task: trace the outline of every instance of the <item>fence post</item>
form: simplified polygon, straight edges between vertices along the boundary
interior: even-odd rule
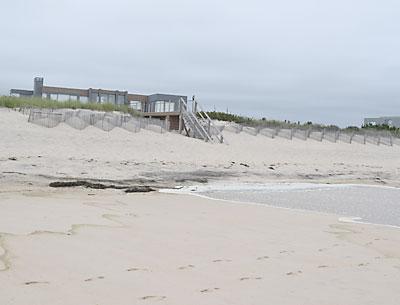
[[[352,144],[352,141],[355,134],[355,132],[353,132],[350,137],[349,145],[350,144]]]

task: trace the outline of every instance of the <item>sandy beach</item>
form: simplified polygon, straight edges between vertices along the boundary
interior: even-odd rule
[[[347,183],[351,182],[395,186],[400,188],[400,145],[391,146],[320,142],[312,140],[289,140],[281,138],[272,139],[261,135],[253,136],[243,132],[239,134],[224,132],[226,144],[219,145],[206,143],[195,139],[172,133],[162,134],[143,129],[138,133],[132,133],[120,128],[116,128],[107,133],[91,125],[82,131],[74,129],[62,123],[54,128],[46,128],[28,123],[26,116],[8,109],[0,109],[0,129],[2,133],[0,151],[0,177],[8,183],[29,180],[39,181],[44,178],[44,185],[48,185],[48,180],[79,177],[85,179],[128,180],[155,181],[175,185],[183,180],[216,179],[239,181],[299,181],[333,183]]]
[[[346,183],[400,187],[400,146],[382,146],[294,140],[272,139],[259,135],[224,133],[227,144],[211,144],[172,133],[159,134],[148,130],[133,133],[117,128],[107,133],[92,126],[80,131],[63,124],[50,129],[27,123],[27,117],[15,111],[0,109],[0,287],[0,304],[94,304],[230,304],[397,304],[400,297],[400,230],[392,227],[340,222],[337,215],[220,201],[189,195],[170,194],[157,192],[129,194],[117,189],[51,188],[49,182],[84,179],[91,182],[150,186],[156,189],[210,183],[221,181],[228,183],[265,183],[269,182]]]

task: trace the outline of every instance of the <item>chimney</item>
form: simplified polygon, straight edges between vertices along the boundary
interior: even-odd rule
[[[43,77],[35,77],[34,80],[34,91],[33,96],[37,98],[42,98],[43,88],[43,84],[44,80]]]

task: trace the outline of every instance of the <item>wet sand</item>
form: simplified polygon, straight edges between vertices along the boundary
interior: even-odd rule
[[[257,184],[249,184],[215,183],[210,185],[189,187],[173,191],[177,193],[183,193],[196,194],[208,197],[227,201],[266,205],[274,207],[325,213],[329,213],[337,216],[344,220],[398,227],[400,230],[400,189],[392,187],[373,185],[339,184],[281,183]]]
[[[60,190],[36,189],[29,192],[0,193],[0,244],[3,254],[0,259],[3,265],[0,275],[1,294],[0,299],[1,304],[164,304],[333,304],[397,304],[400,294],[398,287],[400,280],[400,235],[398,230],[375,226],[339,223],[334,216],[248,205],[236,205],[185,195],[152,193],[148,194],[126,194],[113,190]]]

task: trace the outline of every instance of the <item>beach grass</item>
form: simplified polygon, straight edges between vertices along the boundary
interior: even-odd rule
[[[343,128],[341,128],[335,125],[327,125],[315,123],[308,121],[303,123],[299,122],[284,121],[274,120],[269,120],[265,118],[259,119],[228,113],[212,111],[207,113],[211,119],[223,121],[232,122],[245,126],[262,128],[263,127],[278,128],[282,128],[313,129],[319,130],[326,129],[332,131],[357,132],[362,134],[368,131],[386,133],[390,134],[396,137],[400,137],[400,128],[390,126],[386,125],[362,125],[361,127],[355,126],[350,126]]]
[[[97,103],[85,103],[77,101],[57,101],[48,99],[32,98],[25,98],[6,96],[0,96],[0,107],[11,108],[19,108],[30,107],[46,109],[84,109],[100,111],[108,112],[117,111],[130,114],[134,116],[140,116],[139,112],[131,108],[127,105],[118,105],[107,103],[103,104]]]

